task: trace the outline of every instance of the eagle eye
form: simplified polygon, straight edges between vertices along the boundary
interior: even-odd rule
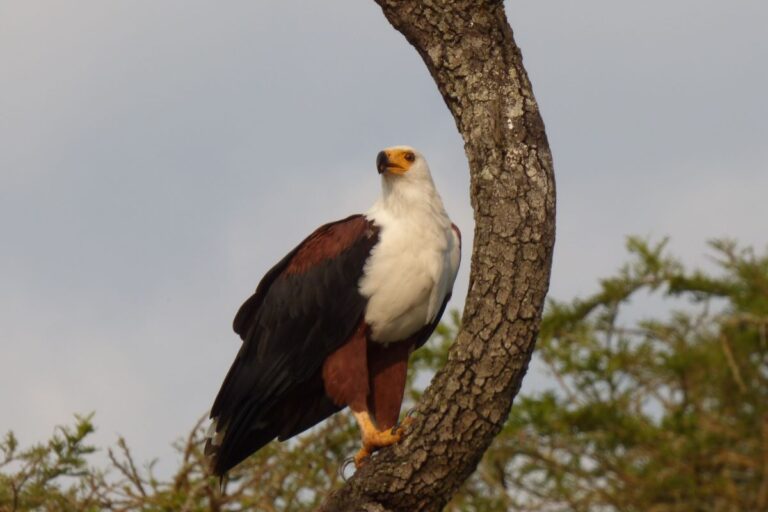
[[[405,160],[406,160],[409,162],[413,162],[415,159],[415,154],[412,152],[407,152],[404,156]]]

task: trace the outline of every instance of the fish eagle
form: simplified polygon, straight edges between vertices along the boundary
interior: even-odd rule
[[[253,294],[238,310],[232,326],[243,342],[211,409],[212,422],[205,448],[215,474],[222,475],[273,439],[286,440],[308,429],[343,408],[349,406],[361,429],[362,447],[353,459],[358,467],[375,450],[398,442],[404,431],[397,426],[405,387],[408,358],[413,350],[423,345],[436,327],[450,297],[460,261],[460,232],[448,217],[423,156],[411,147],[395,146],[377,153],[376,167],[381,177],[382,195],[367,213],[355,215],[319,227],[266,273]]]

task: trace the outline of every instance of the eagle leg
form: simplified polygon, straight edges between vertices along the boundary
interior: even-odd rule
[[[362,466],[370,455],[377,450],[384,447],[389,446],[399,441],[405,433],[405,429],[401,426],[397,426],[390,429],[379,430],[375,425],[367,411],[353,412],[361,430],[362,444],[361,448],[354,457],[355,465],[358,468]]]

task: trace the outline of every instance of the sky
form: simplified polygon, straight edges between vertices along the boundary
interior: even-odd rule
[[[385,146],[408,143],[425,154],[449,212],[465,235],[464,260],[451,305],[461,307],[467,288],[472,222],[467,164],[455,125],[418,55],[386,21],[374,1],[204,1],[0,0],[0,411],[0,432],[15,430],[23,445],[44,439],[75,413],[95,412],[95,443],[104,447],[123,435],[140,461],[160,458],[160,468],[171,468],[176,458],[170,444],[207,411],[239,346],[230,321],[268,268],[319,224],[366,210],[380,193],[374,155]],[[671,237],[670,249],[689,264],[707,266],[706,240],[726,235],[761,250],[768,248],[768,97],[768,4],[762,0],[649,0],[645,2],[521,0],[505,4],[543,115],[554,156],[558,197],[557,237],[550,296],[562,300],[595,291],[598,277],[609,275],[625,261],[625,236]],[[525,386],[545,378],[534,365]]]

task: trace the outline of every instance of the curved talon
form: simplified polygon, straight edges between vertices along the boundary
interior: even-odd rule
[[[417,412],[417,407],[413,407],[406,411],[405,416],[405,418],[412,418],[417,415],[418,411]]]
[[[354,457],[349,457],[343,461],[341,466],[339,468],[339,476],[345,483],[349,479],[345,476],[346,470],[350,464],[355,464],[357,469],[357,463]]]
[[[390,432],[394,435],[402,436],[406,431],[409,426],[414,422],[413,418],[406,415],[399,423],[395,425],[391,428]]]

